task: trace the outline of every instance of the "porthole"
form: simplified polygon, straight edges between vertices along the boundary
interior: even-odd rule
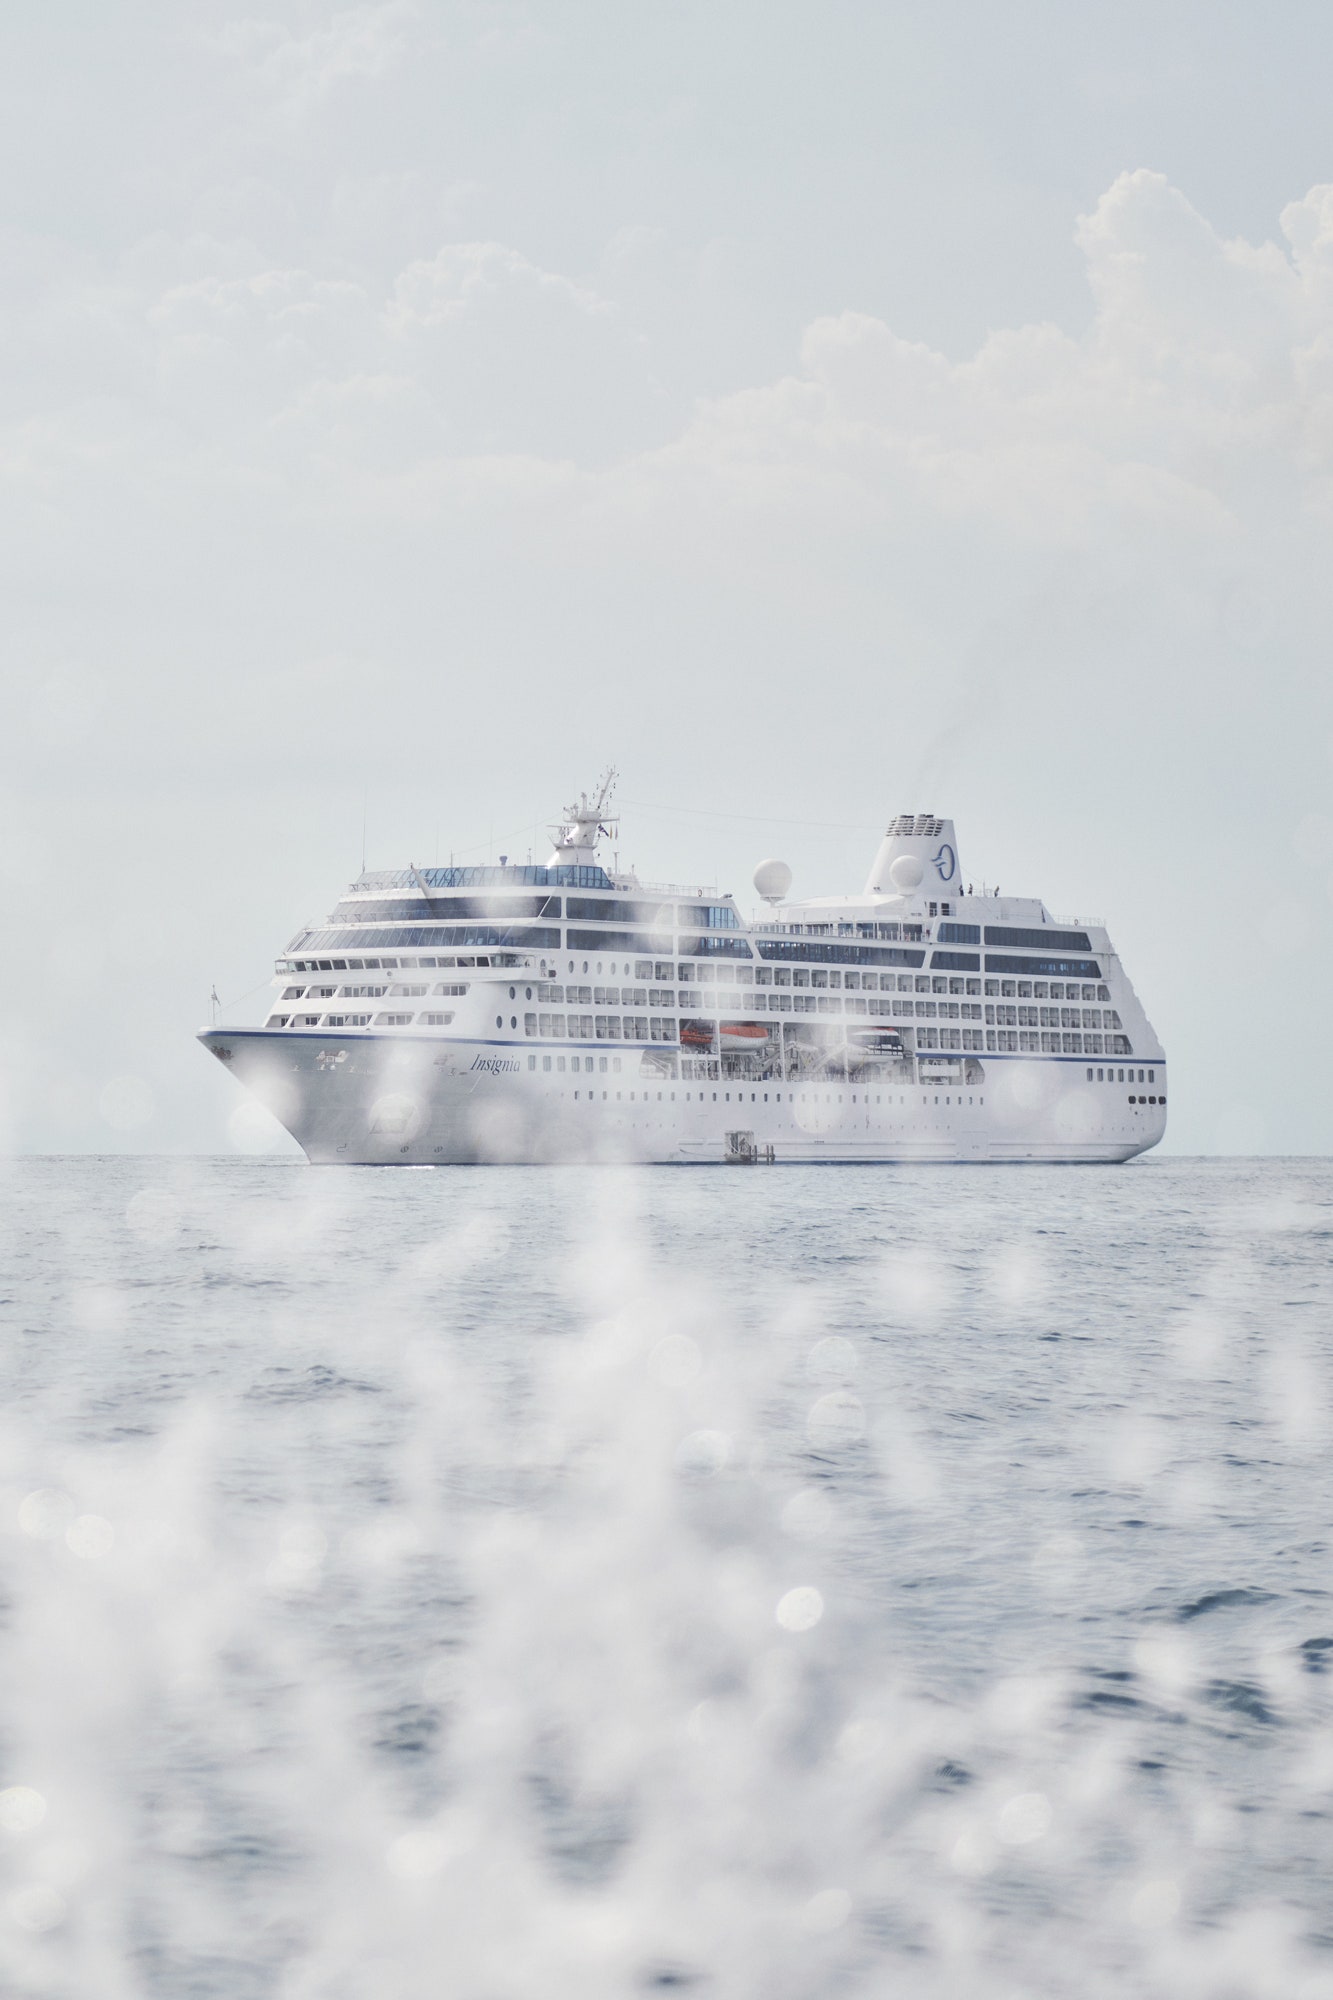
[[[503,1016],[497,1016],[495,1023],[497,1029],[502,1029],[503,1025]]]
[[[511,1016],[511,1029],[517,1030],[517,1020],[516,1016]]]
[[[526,999],[530,1001],[533,997],[533,994],[531,986],[528,986],[525,990]]]
[[[509,989],[509,996],[512,1000],[516,998],[516,989],[512,984]]]

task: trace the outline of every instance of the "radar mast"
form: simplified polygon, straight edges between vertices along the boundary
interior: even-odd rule
[[[602,776],[592,801],[582,792],[576,802],[565,807],[562,821],[552,828],[553,851],[546,865],[595,865],[597,841],[603,836],[610,837],[618,827],[618,817],[608,811],[618,774],[614,767],[608,767]]]

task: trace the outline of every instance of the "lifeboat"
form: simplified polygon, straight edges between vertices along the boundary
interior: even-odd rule
[[[713,1030],[711,1022],[691,1019],[680,1021],[680,1042],[683,1047],[711,1049],[713,1045]]]
[[[768,1033],[765,1025],[749,1022],[724,1022],[719,1023],[720,1042],[723,1050],[756,1052],[766,1049],[768,1045]]]

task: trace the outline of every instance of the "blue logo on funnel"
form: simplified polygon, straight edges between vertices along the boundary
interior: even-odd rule
[[[956,868],[956,856],[953,849],[947,843],[943,843],[933,863],[942,880],[946,883],[952,879]]]

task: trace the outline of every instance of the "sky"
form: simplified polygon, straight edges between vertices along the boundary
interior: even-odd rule
[[[542,854],[551,816],[610,761],[620,769],[621,859],[653,878],[713,880],[744,898],[760,857],[786,858],[799,896],[859,888],[887,818],[909,810],[953,816],[966,874],[1107,923],[1172,1063],[1172,1152],[1328,1152],[1332,1133],[1333,569],[1333,15],[1315,6],[873,4],[286,4],[70,4],[10,9],[0,37],[0,509],[0,859],[12,938],[0,1007],[0,1145],[24,1151],[245,1151],[274,1141],[194,1038],[214,985],[236,1020],[261,1015],[274,955],[368,864]]]

